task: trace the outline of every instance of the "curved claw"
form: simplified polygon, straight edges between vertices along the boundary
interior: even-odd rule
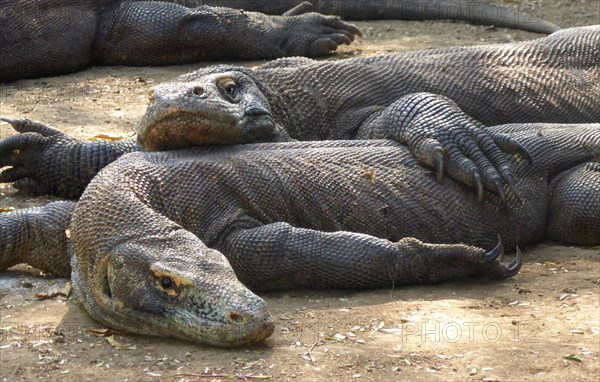
[[[521,252],[518,246],[516,248],[516,254],[513,260],[507,266],[507,270],[505,274],[505,278],[511,277],[515,275],[519,272],[522,265],[522,259]]]
[[[533,159],[531,155],[527,149],[519,143],[515,141],[515,148],[518,153],[531,164],[533,164]]]
[[[328,26],[336,29],[340,29],[348,31],[351,35],[358,36],[363,36],[362,32],[356,25],[346,22],[335,16],[328,16],[328,18],[324,20],[324,24]]]
[[[503,189],[503,185],[499,182],[497,181],[493,183],[495,183],[497,192],[499,196],[504,203],[506,202],[506,197]]]
[[[517,185],[516,187],[516,182],[513,175],[512,174],[508,174],[505,176],[505,180],[508,185],[513,193],[518,194]]]
[[[504,252],[502,241],[500,236],[498,236],[498,241],[499,239],[497,246],[489,252],[485,254],[483,261],[485,263],[489,263],[498,260],[499,262],[503,258]]]
[[[23,178],[30,176],[28,169],[21,167],[12,167],[7,169],[0,172],[0,183],[11,183]]]

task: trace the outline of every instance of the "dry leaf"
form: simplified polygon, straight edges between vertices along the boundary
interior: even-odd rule
[[[581,358],[580,358],[575,354],[570,354],[563,357],[565,359],[574,361],[582,363],[580,362],[582,362]]]
[[[12,212],[16,209],[12,207],[3,207],[1,208],[0,209],[0,213],[5,213]]]
[[[134,345],[125,345],[118,342],[114,337],[114,335],[109,335],[111,336],[106,337],[105,336],[106,340],[109,344],[117,349],[122,350],[136,350],[136,346]]]
[[[93,137],[87,139],[93,141],[99,140],[112,141],[118,141],[128,138],[124,136],[115,136],[104,134],[98,134]]]
[[[88,330],[91,333],[99,337],[106,337],[110,336],[121,333],[108,328],[93,328]]]

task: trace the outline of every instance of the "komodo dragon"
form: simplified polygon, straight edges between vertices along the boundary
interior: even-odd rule
[[[444,49],[325,62],[302,59],[282,59],[253,70],[230,66],[209,67],[183,76],[174,81],[152,88],[151,101],[140,126],[138,140],[146,149],[157,150],[211,143],[223,144],[295,139],[302,140],[388,138],[407,144],[423,164],[437,167],[439,177],[445,171],[456,180],[475,187],[480,197],[484,188],[503,194],[502,183],[514,184],[514,180],[494,142],[505,151],[527,154],[517,143],[485,129],[477,120],[487,125],[518,122],[600,123],[600,25],[562,30],[544,38],[520,43]],[[0,166],[13,166],[0,173],[0,182],[15,182],[15,187],[34,194],[50,193],[76,199],[98,170],[125,152],[140,150],[134,141],[110,142],[84,142],[26,121],[10,121],[23,134],[9,138],[0,144]]]
[[[0,0],[0,81],[63,74],[83,69],[93,63],[132,65],[161,65],[223,59],[269,59],[293,55],[320,56],[336,49],[341,44],[349,44],[360,31],[354,26],[331,16],[327,17],[313,13],[301,14],[309,10],[304,3],[281,16],[273,16],[222,7],[217,1],[212,3],[220,7],[209,7],[204,0],[164,1],[115,0]],[[424,2],[434,6],[425,12],[418,11],[396,12],[397,4],[366,1],[360,1],[365,16],[370,16],[369,9],[387,10],[396,17],[421,18],[450,18],[549,33],[559,29],[555,24],[501,6],[478,1],[458,1],[454,7],[438,7],[440,0]],[[261,2],[263,8],[274,10],[274,2]],[[402,0],[395,3],[405,5],[415,2]],[[287,2],[291,7],[298,2]]]
[[[519,198],[508,194],[505,202],[490,192],[479,205],[464,186],[452,180],[438,185],[434,171],[421,167],[405,147],[389,140],[274,143],[206,148],[157,153],[139,152],[125,155],[96,176],[78,202],[55,202],[42,207],[0,214],[0,270],[24,262],[64,277],[71,274],[73,285],[89,314],[109,327],[135,333],[174,337],[219,346],[243,345],[262,341],[272,333],[274,325],[263,300],[250,291],[290,288],[377,288],[419,283],[432,284],[476,275],[501,279],[516,274],[522,262],[519,254],[508,264],[501,262],[503,246],[496,246],[498,233],[506,246],[525,245],[547,238],[580,244],[600,244],[600,125],[507,125],[494,128],[523,142],[529,148],[534,164],[507,157],[516,175]]]

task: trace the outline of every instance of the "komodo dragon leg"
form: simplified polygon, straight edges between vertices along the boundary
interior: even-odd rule
[[[314,57],[326,54],[342,44],[350,44],[360,32],[358,28],[337,18],[311,13],[294,16],[267,16],[263,14],[232,9],[201,6],[188,8],[175,4],[151,1],[118,2],[103,9],[94,46],[94,56],[98,61],[110,64],[143,65],[159,65],[229,58],[256,58],[269,59],[287,56],[305,56]]]
[[[296,287],[357,289],[416,284],[434,284],[471,276],[486,276],[498,279],[510,277],[518,273],[522,262],[519,252],[509,265],[502,262],[503,249],[501,243],[489,253],[480,248],[458,244],[427,244],[413,238],[405,238],[395,242],[363,234],[339,231],[330,233],[295,227],[283,222],[279,222],[248,229],[232,229],[223,239],[218,249],[227,255],[240,281],[252,289],[264,290]]]
[[[30,208],[8,213],[0,213],[0,272],[16,264],[25,263],[42,270],[48,271],[58,276],[69,277],[71,272],[70,261],[67,249],[67,239],[66,230],[76,203],[69,201],[60,201],[50,203],[42,207]]]
[[[25,119],[13,120],[1,118],[1,120],[8,122],[21,134],[10,137],[0,142],[0,167],[12,166],[0,173],[0,183],[13,181],[16,188],[33,195],[51,194],[73,199],[78,198],[94,176],[104,167],[125,153],[141,150],[135,140],[126,140],[113,142],[107,141],[98,141],[88,142],[71,137],[56,129],[45,124]]]
[[[436,168],[437,179],[440,183],[445,171],[455,180],[475,188],[478,200],[482,200],[484,187],[504,199],[503,182],[507,183],[516,194],[515,181],[508,162],[504,153],[519,154],[531,162],[531,157],[527,150],[515,140],[507,136],[496,133],[463,112],[456,103],[449,98],[431,93],[415,93],[401,98],[363,123],[357,134],[357,139],[392,139],[408,146],[415,157],[424,165]]]
[[[292,15],[273,16],[227,8],[209,7],[199,1],[191,8],[163,1],[97,0],[56,0],[51,2],[26,0],[1,0],[0,5],[0,81],[4,81],[68,73],[82,69],[94,63],[106,63],[132,65],[159,65],[222,59],[268,59],[293,55],[317,56],[329,53],[340,45],[351,43],[360,32],[355,26],[334,16],[326,16],[315,13],[300,14],[303,9],[295,9]]]

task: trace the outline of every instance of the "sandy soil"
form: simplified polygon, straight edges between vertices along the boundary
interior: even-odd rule
[[[230,380],[245,377],[275,380],[365,380],[380,381],[403,380],[459,380],[482,381],[531,380],[600,380],[600,250],[571,247],[548,243],[525,249],[525,263],[519,276],[499,283],[472,281],[437,286],[356,292],[342,291],[290,291],[264,295],[277,324],[276,333],[262,346],[233,350],[215,349],[173,340],[117,334],[115,340],[134,349],[120,349],[89,330],[103,327],[91,319],[75,301],[57,298],[38,301],[34,294],[62,289],[67,281],[39,275],[37,271],[24,266],[0,275],[0,380],[51,380],[63,381],[104,380]],[[97,67],[70,75],[0,84],[0,115],[46,121],[74,136],[88,138],[97,134],[132,135],[145,107],[148,87],[201,66],[195,64],[159,68]],[[381,21],[357,23],[366,34],[351,46],[344,48],[330,59],[445,46],[517,41],[539,36],[532,33],[458,23]],[[600,3],[596,0],[545,0],[539,10],[541,16],[562,26],[600,24]],[[50,197],[32,198],[20,194],[6,184],[0,187],[0,207],[19,208],[47,203]],[[8,125],[0,123],[0,139],[13,134]]]

